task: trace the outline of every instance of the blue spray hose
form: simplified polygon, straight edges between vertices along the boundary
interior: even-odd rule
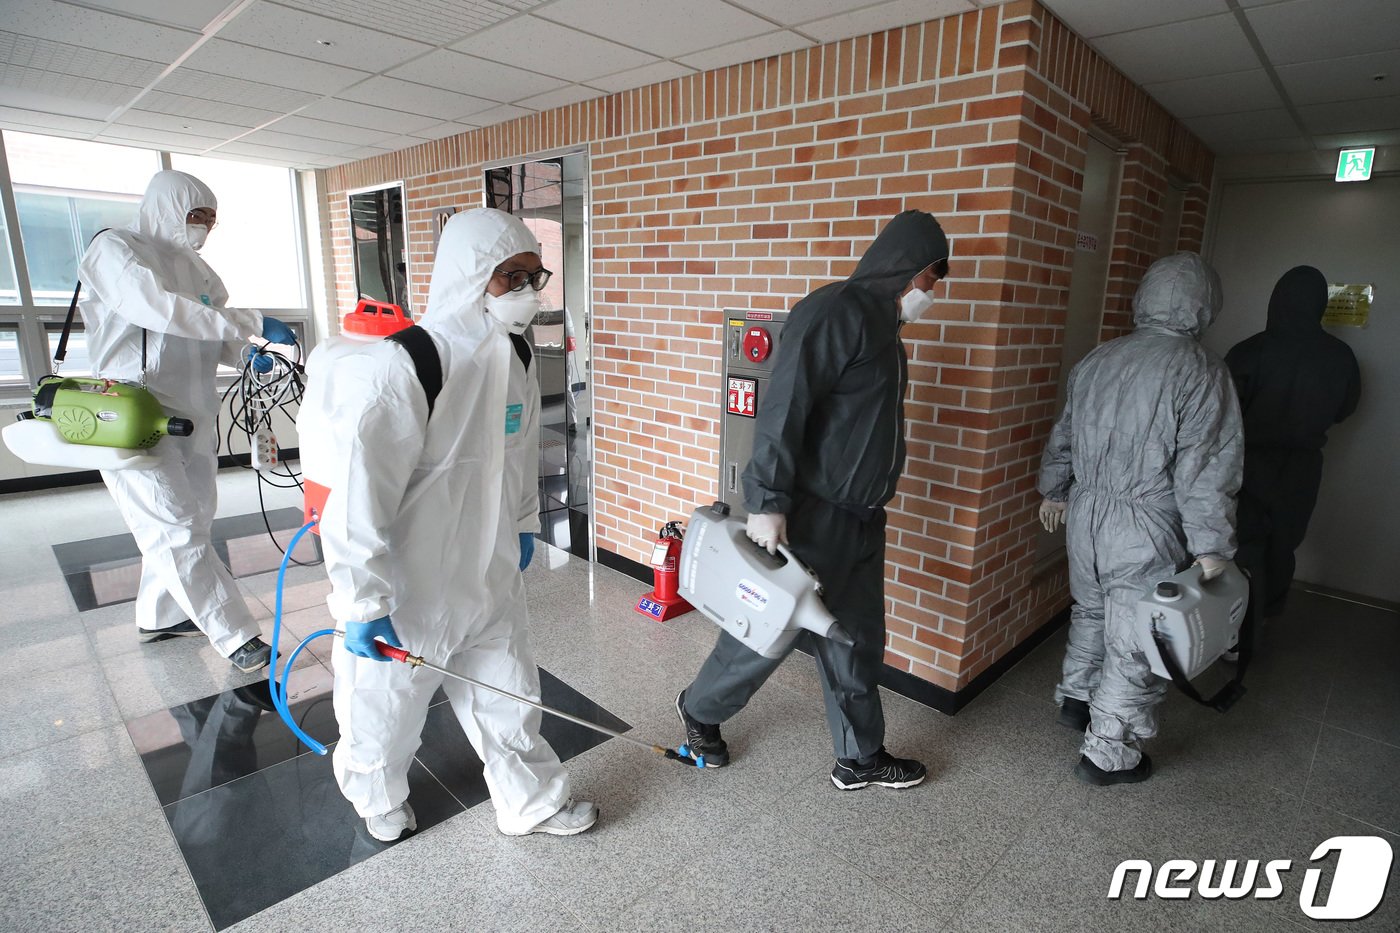
[[[274,706],[284,722],[297,738],[317,754],[324,756],[327,752],[326,746],[305,733],[291,715],[286,700],[287,682],[299,654],[310,642],[319,637],[336,634],[333,629],[320,629],[303,639],[292,653],[280,677],[277,668],[285,574],[293,553],[299,541],[317,523],[313,521],[304,525],[295,533],[285,551],[278,573],[275,602],[274,622],[271,647],[272,665],[269,686]]]
[[[303,526],[295,533],[285,551],[278,574],[272,640],[272,665],[269,687],[275,708],[288,728],[316,754],[324,756],[327,752],[326,746],[306,734],[291,716],[286,699],[286,682],[301,651],[317,637],[339,634],[335,629],[320,629],[301,641],[290,657],[280,677],[277,672],[278,647],[281,626],[283,593],[286,570],[298,541],[317,524],[314,520]],[[448,670],[407,652],[381,643],[378,649],[384,656],[415,666],[423,666],[442,674],[533,707],[579,725],[648,749],[668,759],[699,768],[706,768],[704,756],[695,754],[685,745],[675,749],[649,743],[529,699]]]

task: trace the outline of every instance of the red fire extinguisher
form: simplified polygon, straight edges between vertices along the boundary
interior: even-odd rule
[[[640,599],[635,608],[637,612],[644,614],[657,621],[665,621],[690,611],[694,608],[678,594],[679,566],[683,535],[681,521],[672,521],[665,524],[659,533],[653,552],[651,562],[654,569],[654,589]]]

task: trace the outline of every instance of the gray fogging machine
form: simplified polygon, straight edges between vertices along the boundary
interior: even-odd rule
[[[679,594],[730,635],[766,659],[784,658],[800,632],[806,630],[845,645],[854,643],[821,601],[821,583],[784,544],[778,546],[780,556],[774,557],[746,537],[744,521],[730,515],[729,505],[719,501],[692,513],[683,541],[680,566]]]
[[[1212,580],[1203,580],[1203,568],[1196,564],[1161,582],[1139,600],[1136,612],[1137,639],[1155,674],[1172,680],[1183,693],[1197,702],[1224,713],[1245,693],[1242,681],[1252,646],[1252,627],[1246,618],[1250,603],[1250,579],[1232,562],[1226,562],[1223,572]],[[1190,682],[1237,644],[1240,656],[1235,678],[1208,700],[1201,697]]]

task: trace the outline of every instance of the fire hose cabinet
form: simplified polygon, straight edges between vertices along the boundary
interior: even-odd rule
[[[725,407],[721,421],[719,499],[730,507],[732,515],[745,516],[741,478],[752,454],[755,432],[755,420],[764,403],[773,372],[773,365],[788,311],[726,310],[724,319],[723,364],[723,403]]]

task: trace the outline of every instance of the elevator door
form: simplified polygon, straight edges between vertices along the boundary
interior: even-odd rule
[[[1091,136],[1088,141],[1076,250],[1073,261],[1055,413],[1057,418],[1064,407],[1069,374],[1076,363],[1098,344],[1101,329],[1117,207],[1120,189],[1122,155]],[[1057,560],[1065,545],[1065,532],[1048,533],[1040,530],[1037,556],[1043,564]]]
[[[590,353],[587,266],[588,249],[585,156],[579,153],[487,170],[485,179],[487,205],[519,216],[540,242],[543,265],[554,273],[541,295],[542,309],[529,331],[541,393],[540,484],[541,539],[591,560],[591,454]]]

